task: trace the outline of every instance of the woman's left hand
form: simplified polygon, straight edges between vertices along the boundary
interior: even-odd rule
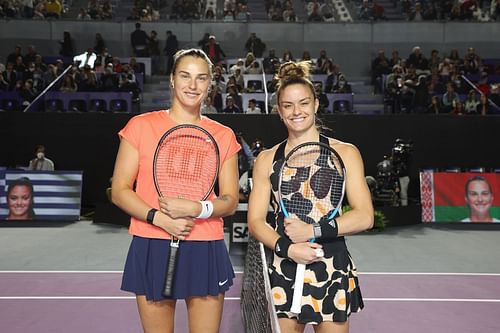
[[[160,211],[165,214],[174,219],[178,218],[182,218],[189,217],[194,218],[198,216],[201,210],[201,205],[198,201],[194,201],[186,199],[178,198],[170,198],[160,197],[159,199]]]
[[[285,233],[290,239],[293,243],[297,243],[306,242],[313,238],[314,238],[314,234],[312,225],[305,223],[299,219],[293,218],[285,218],[284,223],[285,229]]]

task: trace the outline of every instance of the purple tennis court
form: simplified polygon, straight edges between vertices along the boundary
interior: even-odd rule
[[[500,312],[500,274],[430,273],[367,273],[361,275],[366,306],[365,310],[352,316],[351,332],[499,332],[500,328],[496,315]],[[56,271],[5,271],[0,274],[0,308],[3,330],[10,333],[31,332],[141,332],[134,296],[119,290],[121,279],[121,271],[98,272]],[[226,296],[221,333],[244,332],[239,306],[242,275],[239,271],[235,284]],[[175,332],[188,332],[184,303],[179,301],[176,317],[177,326]]]

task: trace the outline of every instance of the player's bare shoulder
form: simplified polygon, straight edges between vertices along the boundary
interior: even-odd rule
[[[329,143],[332,148],[337,151],[340,156],[344,162],[344,164],[349,164],[361,160],[361,155],[358,149],[354,144],[346,142],[341,141],[333,138],[329,138]]]
[[[275,153],[279,146],[279,144],[276,145],[272,147],[261,151],[258,155],[255,162],[254,171],[255,173],[255,169],[257,169],[265,173],[269,173],[270,170],[272,170],[272,166],[274,158]]]

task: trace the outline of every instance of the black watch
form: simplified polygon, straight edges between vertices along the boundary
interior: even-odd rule
[[[153,208],[148,211],[146,220],[149,224],[153,224],[153,222],[155,215],[157,211],[158,210]]]
[[[322,237],[321,226],[319,223],[315,223],[313,224],[314,238],[316,239],[320,239]]]

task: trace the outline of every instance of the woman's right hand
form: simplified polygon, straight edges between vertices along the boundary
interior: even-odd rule
[[[178,218],[174,219],[158,211],[156,214],[154,221],[154,225],[155,225],[163,229],[171,235],[179,239],[180,240],[184,240],[190,233],[195,223],[193,218]]]
[[[321,244],[306,242],[302,243],[295,243],[291,245],[288,250],[288,257],[298,264],[309,264],[313,262],[319,261],[324,255]]]

